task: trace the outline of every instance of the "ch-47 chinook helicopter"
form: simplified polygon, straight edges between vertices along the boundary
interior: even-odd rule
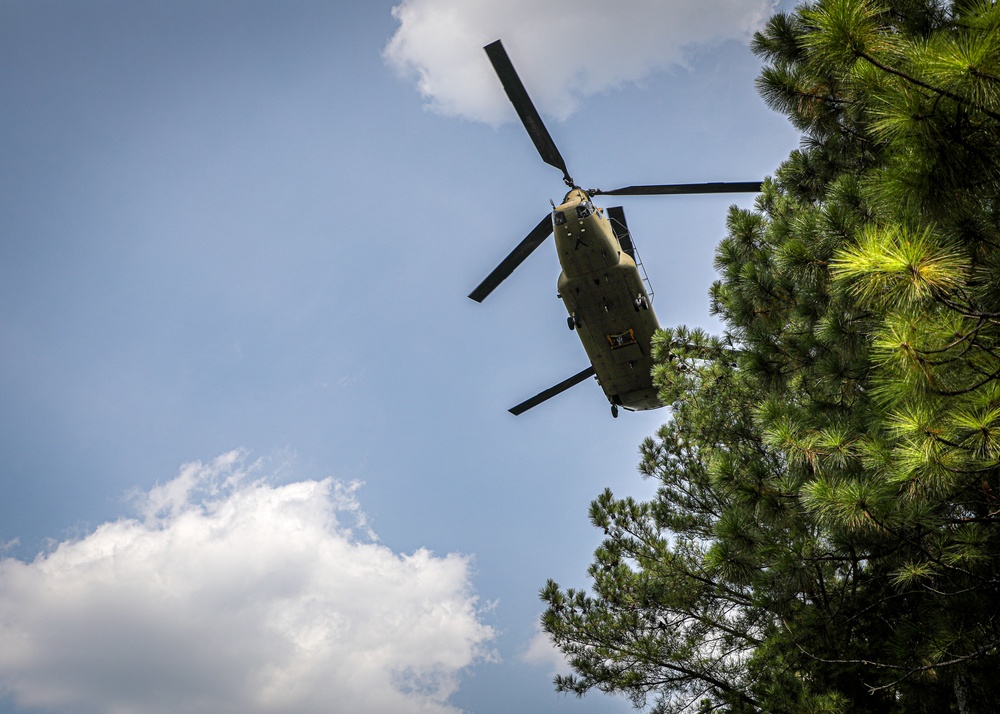
[[[643,410],[661,407],[652,378],[651,340],[659,325],[621,207],[598,208],[591,200],[596,195],[666,195],[760,191],[761,182],[681,184],[630,186],[612,190],[582,189],[575,183],[503,47],[499,39],[484,48],[512,104],[544,162],[562,171],[568,194],[468,297],[480,303],[533,251],[552,233],[562,270],[557,290],[569,314],[566,324],[577,333],[592,364],[586,369],[508,410],[516,416],[595,375],[611,405],[612,416],[618,417],[619,409]]]

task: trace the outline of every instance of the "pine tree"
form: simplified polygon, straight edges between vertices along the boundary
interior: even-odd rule
[[[570,661],[575,674],[556,679],[556,688],[581,694],[593,689],[624,694],[657,712],[982,712],[1000,701],[1000,139],[1000,8],[988,0],[822,0],[773,17],[752,46],[768,64],[758,81],[762,96],[803,132],[802,144],[766,183],[753,211],[732,209],[716,258],[720,277],[710,297],[727,330],[720,338],[678,327],[658,335],[656,377],[672,418],[642,449],[642,473],[660,482],[656,499],[644,503],[603,494],[591,505],[590,519],[606,536],[589,571],[591,592],[546,585],[543,626]]]

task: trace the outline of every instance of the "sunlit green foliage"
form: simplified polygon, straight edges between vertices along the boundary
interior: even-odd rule
[[[803,143],[765,184],[753,211],[733,209],[716,259],[720,277],[710,297],[727,330],[720,338],[677,327],[658,335],[656,377],[671,420],[643,445],[641,471],[659,485],[657,497],[646,504],[605,493],[592,504],[590,519],[606,536],[590,570],[590,592],[546,586],[544,628],[570,660],[573,674],[557,678],[557,688],[581,694],[591,689],[621,693],[657,712],[987,712],[1000,700],[1000,110],[1000,7],[988,0],[820,0],[773,18],[753,42],[754,51],[768,63],[758,82],[762,97],[804,133]]]

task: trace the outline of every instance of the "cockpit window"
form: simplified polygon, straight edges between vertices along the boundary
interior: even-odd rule
[[[566,223],[566,217],[564,213],[560,211],[553,211],[553,224],[558,226]]]
[[[590,202],[584,201],[579,204],[576,208],[577,217],[582,219],[590,216],[593,212],[593,206]]]

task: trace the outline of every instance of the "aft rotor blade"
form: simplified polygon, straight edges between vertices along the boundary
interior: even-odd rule
[[[553,231],[551,215],[547,215],[489,275],[481,284],[470,293],[468,297],[480,303],[527,258]]]
[[[550,165],[561,170],[567,183],[572,185],[566,165],[557,148],[541,119],[499,39],[484,48],[511,102],[543,160]]]
[[[606,209],[607,215],[611,224],[614,233],[624,251],[634,260],[636,259],[635,251],[628,227],[623,208],[620,206],[611,206]]]
[[[518,415],[565,391],[579,383],[595,375],[595,370],[592,365],[584,370],[552,387],[525,401],[508,410],[514,415]]]
[[[592,189],[587,192],[591,195],[673,195],[719,193],[759,192],[763,182],[721,182],[690,184],[647,185],[631,186],[610,190]]]

